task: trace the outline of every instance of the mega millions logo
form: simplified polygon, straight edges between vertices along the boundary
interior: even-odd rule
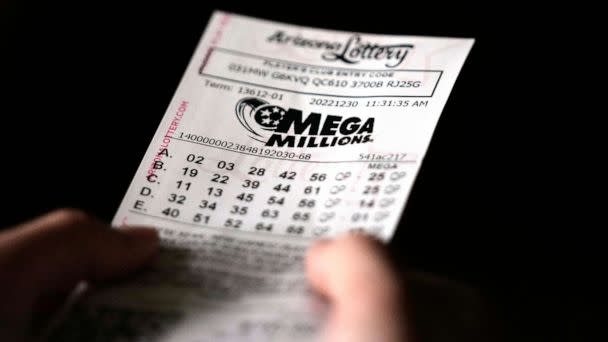
[[[285,147],[326,147],[373,142],[372,136],[374,125],[374,118],[347,117],[335,115],[327,115],[311,112],[305,116],[301,110],[292,108],[287,109],[258,98],[248,97],[237,102],[235,110],[238,120],[247,131],[250,137],[268,146]]]

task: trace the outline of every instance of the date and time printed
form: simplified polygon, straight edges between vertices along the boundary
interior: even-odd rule
[[[343,107],[347,108],[368,107],[401,107],[424,108],[428,106],[430,102],[428,99],[384,99],[354,100],[337,99],[331,98],[319,97],[313,97],[308,100],[308,105],[312,106],[329,107]],[[286,93],[279,91],[266,90],[260,87],[252,86],[234,86],[223,82],[219,82],[215,80],[206,79],[204,86],[229,91],[234,91],[240,95],[250,96],[265,99],[280,101],[284,99]]]

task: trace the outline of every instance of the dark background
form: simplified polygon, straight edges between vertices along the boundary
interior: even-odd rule
[[[73,3],[0,2],[0,115],[2,207],[0,227],[7,227],[57,207],[81,207],[108,221],[114,214],[183,73],[213,8],[301,25],[375,33],[472,37],[477,38],[443,113],[392,246],[402,264],[468,283],[485,295],[496,317],[498,336],[507,341],[581,341],[588,332],[582,325],[590,320],[588,288],[591,284],[588,265],[599,250],[590,247],[585,227],[594,226],[579,209],[586,206],[587,197],[577,192],[589,175],[582,165],[586,158],[574,145],[592,134],[581,133],[578,113],[583,112],[583,102],[575,94],[578,73],[564,68],[565,61],[572,61],[573,34],[562,24],[577,15],[572,11],[565,16],[512,3],[446,7],[434,2],[402,7],[380,1],[331,9],[308,2],[258,3],[195,5],[177,2],[136,4],[83,2]]]

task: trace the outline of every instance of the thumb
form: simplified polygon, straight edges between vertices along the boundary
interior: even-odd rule
[[[329,300],[330,310],[325,335],[327,341],[335,342],[340,341],[364,342],[379,341],[385,342],[408,341],[404,300],[404,290],[398,276],[391,266],[383,245],[378,241],[362,235],[349,235],[333,241],[324,241],[316,244],[309,251],[307,257],[307,274],[312,287]]]
[[[72,288],[79,280],[101,281],[126,274],[140,266],[154,254],[158,246],[158,237],[154,229],[136,228],[115,230],[79,211],[64,209],[46,215],[0,235],[0,278],[5,285],[10,284],[15,294],[14,298],[22,304],[35,301],[42,294]]]

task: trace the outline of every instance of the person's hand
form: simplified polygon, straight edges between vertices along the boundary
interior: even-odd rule
[[[64,208],[0,233],[0,341],[22,340],[33,313],[50,298],[54,298],[69,293],[79,281],[84,280],[93,284],[109,280],[126,274],[141,266],[154,255],[158,247],[158,238],[156,230],[145,228],[112,229],[91,217],[79,211]]]
[[[385,250],[381,243],[363,235],[349,235],[336,240],[319,242],[309,250],[307,258],[307,272],[309,280],[314,289],[328,299],[330,310],[324,333],[324,342],[383,342],[412,341],[410,327],[407,323],[405,308],[405,299],[403,285],[390,263]]]

